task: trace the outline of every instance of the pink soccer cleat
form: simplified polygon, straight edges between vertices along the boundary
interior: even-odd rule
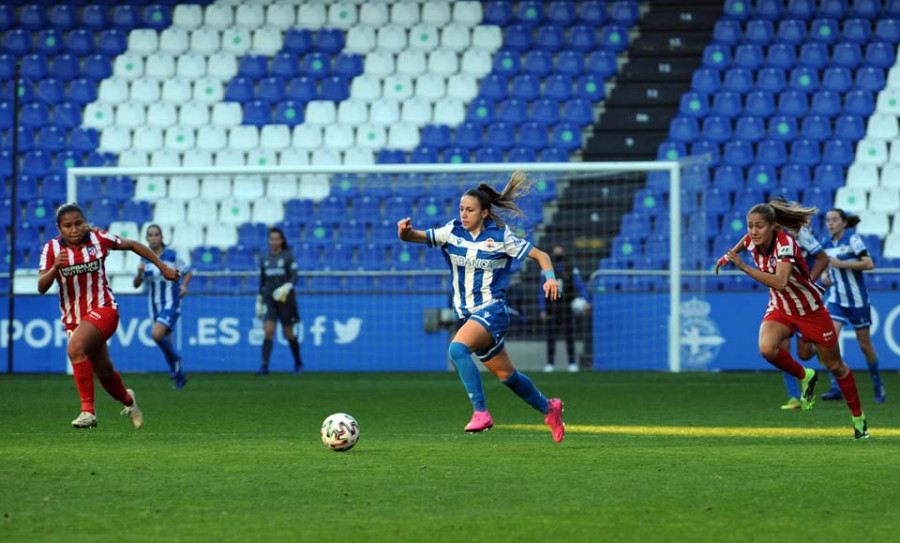
[[[488,411],[475,411],[470,421],[465,427],[465,431],[471,433],[479,432],[491,429],[494,423],[490,414]]]
[[[557,398],[548,400],[549,410],[545,417],[545,423],[551,428],[554,441],[556,442],[560,442],[564,439],[565,431],[565,425],[562,418],[563,406],[563,402]]]

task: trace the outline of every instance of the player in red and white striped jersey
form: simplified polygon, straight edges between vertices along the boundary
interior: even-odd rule
[[[833,323],[823,301],[821,290],[811,280],[805,260],[795,238],[785,230],[799,231],[818,210],[782,200],[774,200],[751,208],[747,215],[748,234],[743,241],[753,258],[756,268],[744,262],[736,251],[730,250],[717,262],[717,268],[730,262],[749,276],[770,288],[769,304],[759,331],[759,350],[766,361],[801,380],[801,402],[804,410],[811,409],[815,400],[814,389],[817,377],[814,369],[802,367],[781,344],[798,330],[802,333],[804,340],[815,344],[821,361],[836,378],[851,411],[856,439],[868,437],[866,418],[862,411],[853,373],[842,360]]]
[[[106,342],[116,330],[119,319],[116,302],[105,271],[104,262],[110,250],[130,250],[154,263],[169,281],[179,277],[179,271],[166,265],[145,245],[99,230],[91,229],[81,208],[76,203],[67,203],[59,207],[55,215],[60,236],[49,241],[44,245],[41,256],[38,289],[41,294],[46,293],[54,281],[58,284],[62,319],[69,337],[67,353],[72,364],[75,381],[81,400],[81,413],[72,423],[75,428],[97,427],[94,403],[94,372],[108,393],[126,407],[123,411],[137,430],[143,425],[143,414],[136,404],[133,391],[125,388],[120,376],[111,363]]]

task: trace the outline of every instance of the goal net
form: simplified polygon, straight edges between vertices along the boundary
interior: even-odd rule
[[[311,371],[434,371],[447,369],[446,348],[457,324],[450,307],[450,274],[441,250],[397,240],[397,220],[410,216],[416,229],[436,228],[457,217],[461,193],[484,182],[500,190],[517,168],[526,171],[535,188],[518,202],[526,215],[508,221],[514,232],[555,257],[565,296],[558,302],[540,301],[542,277],[536,261],[515,262],[507,296],[513,319],[505,340],[511,357],[520,368],[543,369],[552,355],[557,369],[638,370],[680,370],[679,307],[682,290],[704,291],[703,269],[710,267],[709,236],[699,194],[688,187],[691,175],[702,175],[701,169],[672,162],[635,163],[392,165],[364,167],[111,168],[70,168],[68,197],[81,203],[91,223],[124,237],[144,241],[149,224],[160,225],[165,243],[191,264],[192,280],[173,338],[192,371],[250,371],[261,363],[262,324],[253,313],[260,281],[259,258],[268,253],[268,228],[283,230],[299,268],[295,291],[302,321],[295,327],[305,365]],[[138,263],[134,254],[114,253],[105,263],[121,306],[122,322],[109,346],[118,366],[127,371],[162,371],[166,366],[151,339],[147,295],[132,286]],[[292,368],[291,355],[279,331],[270,367],[275,372]],[[55,235],[48,227],[43,237]]]

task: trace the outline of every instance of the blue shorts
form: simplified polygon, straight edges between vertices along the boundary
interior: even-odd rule
[[[180,315],[180,311],[175,309],[164,309],[155,315],[153,321],[165,325],[169,330],[173,329]]]
[[[508,310],[504,302],[496,302],[469,316],[466,321],[470,319],[478,322],[490,333],[494,343],[490,347],[475,352],[476,356],[483,362],[487,362],[503,350],[505,333],[509,327],[510,321]]]
[[[870,306],[858,307],[846,307],[832,303],[828,303],[827,308],[833,321],[839,322],[845,325],[849,323],[855,329],[862,329],[871,327],[871,313]]]

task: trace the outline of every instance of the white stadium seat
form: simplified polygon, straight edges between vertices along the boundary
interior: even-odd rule
[[[190,38],[189,47],[192,53],[206,56],[210,55],[221,49],[221,36],[219,31],[209,27],[202,27],[190,32]]]
[[[216,221],[219,213],[219,208],[218,201],[195,197],[187,202],[186,222],[190,223],[209,224]],[[172,198],[173,184],[178,180],[173,178],[170,182],[169,198]]]
[[[251,53],[268,56],[272,56],[279,52],[283,47],[283,33],[279,30],[269,27],[265,27],[253,31]]]
[[[353,98],[339,102],[337,114],[337,121],[344,124],[357,125],[364,123],[368,120],[368,106],[365,101]]]
[[[376,33],[375,28],[368,26],[356,26],[348,30],[346,37],[344,52],[356,54],[366,54],[374,50],[376,45]],[[370,4],[362,6],[365,7]]]
[[[204,224],[200,223],[187,222],[172,225],[172,239],[171,243],[181,249],[182,255],[196,247],[204,245],[205,231]]]
[[[234,199],[251,200],[262,198],[265,192],[265,187],[262,176],[258,175],[239,175],[234,178],[232,195]]]
[[[880,185],[885,187],[900,188],[900,163],[894,162],[889,162],[881,168],[880,179]]]
[[[888,150],[886,142],[882,140],[875,140],[866,138],[858,142],[856,152],[855,163],[868,164],[879,166],[888,161]]]
[[[427,2],[422,5],[421,21],[426,24],[432,25],[436,27],[442,27],[448,24],[451,19],[451,12],[450,3],[446,1],[441,1],[435,0]]]
[[[341,151],[334,149],[321,148],[312,152],[311,165],[320,166],[328,166],[339,165],[343,163]]]
[[[136,181],[135,186],[135,199],[143,201],[157,201],[165,198],[167,194],[167,183],[166,179],[158,176],[139,176]]]
[[[439,46],[439,32],[437,28],[431,25],[423,24],[419,24],[410,29],[409,34],[409,45],[410,49],[428,52],[433,50]]]
[[[173,176],[169,182],[169,189],[167,197],[171,199],[188,201],[200,198],[200,181],[198,177],[194,176]]]
[[[327,198],[330,193],[330,188],[328,176],[323,174],[302,174],[300,182],[298,198],[303,199],[309,199],[317,202]]]
[[[183,152],[192,149],[196,146],[196,139],[195,130],[189,125],[182,124],[167,128],[165,132],[165,148]]]
[[[447,81],[447,96],[461,100],[464,102],[469,102],[477,96],[478,92],[478,86],[476,78],[470,74],[466,73],[458,73],[449,77]]]
[[[298,189],[298,182],[297,177],[293,174],[277,174],[269,176],[266,185],[266,197],[270,199],[284,201],[297,197]]]
[[[397,56],[396,67],[396,72],[400,74],[416,77],[425,73],[427,68],[427,61],[424,51],[404,50]]]
[[[347,3],[338,2],[331,4],[328,10],[328,17],[327,28],[337,28],[345,30],[353,27],[357,22],[357,6]]]
[[[156,168],[177,168],[182,166],[180,153],[177,151],[169,149],[159,149],[150,153],[150,166]]]
[[[250,29],[239,27],[233,27],[224,31],[222,35],[222,52],[238,56],[242,56],[248,53],[252,46],[252,37]]]
[[[116,114],[114,105],[108,102],[98,101],[88,104],[85,108],[83,118],[83,126],[87,127],[100,129],[112,125],[115,121]]]
[[[161,98],[160,85],[159,80],[142,77],[131,82],[130,89],[130,100],[140,104],[150,104],[156,102]]]
[[[206,230],[205,245],[218,247],[224,249],[238,244],[238,236],[237,227],[233,224],[227,224],[217,223],[208,226]]]
[[[381,50],[393,53],[398,53],[407,47],[407,34],[406,29],[397,25],[391,24],[381,27],[377,31],[377,47]]]
[[[148,126],[144,125],[134,129],[132,143],[132,147],[137,150],[147,152],[152,152],[162,148],[163,144],[163,138],[162,131],[159,127]]]
[[[331,101],[314,100],[307,103],[305,113],[305,124],[310,124],[323,126],[334,123],[336,119],[336,110],[335,103]]]
[[[204,22],[205,26],[221,31],[233,26],[234,22],[234,10],[231,6],[220,4],[211,4],[205,7]]]
[[[143,105],[131,102],[125,102],[115,107],[115,124],[133,129],[147,124],[146,110]]]
[[[868,207],[866,190],[857,188],[844,186],[837,189],[834,203],[835,207],[842,209],[848,212],[858,212],[864,210]]]
[[[159,41],[159,37],[156,31],[151,29],[133,29],[128,34],[128,50],[142,56],[147,56],[158,49]]]
[[[144,57],[134,53],[126,52],[117,56],[113,65],[113,75],[124,79],[131,80],[136,79],[144,75]]]
[[[391,7],[390,19],[392,24],[398,25],[404,28],[409,28],[417,24],[420,19],[419,5],[411,2],[396,2]]]
[[[187,30],[191,30],[200,26],[203,22],[203,11],[202,6],[198,5],[181,4],[176,6],[173,12],[173,26]]]
[[[491,57],[491,53],[486,50],[476,49],[470,49],[463,54],[461,65],[461,72],[469,74],[477,78],[481,78],[492,70]]]
[[[433,114],[432,102],[421,98],[413,98],[403,102],[401,113],[401,120],[405,123],[410,123],[420,127],[428,123],[432,122]]]
[[[232,194],[232,178],[225,176],[212,176],[206,176],[201,179],[201,197],[208,199],[220,200],[230,198]]]
[[[412,81],[409,75],[394,74],[386,77],[383,82],[382,93],[383,97],[402,101],[413,96],[414,88]]]
[[[428,71],[447,77],[457,73],[460,69],[458,56],[455,52],[441,48],[431,52],[428,57]]]
[[[185,222],[186,213],[185,212],[185,205],[183,201],[163,198],[157,201],[154,206],[153,221],[159,224],[174,225]]]
[[[427,72],[415,79],[415,93],[416,97],[424,99],[428,101],[433,102],[445,96],[446,92],[446,82],[444,77],[438,74]]]
[[[182,166],[188,168],[195,167],[199,168],[201,167],[205,168],[212,167],[214,163],[212,155],[210,151],[193,148],[185,150],[182,155]]]
[[[420,131],[417,125],[409,123],[398,123],[390,126],[387,147],[393,149],[400,149],[410,151],[419,145],[420,141]]]
[[[148,125],[164,128],[177,124],[178,111],[174,103],[167,102],[156,102],[147,106],[146,121]]]
[[[354,130],[351,125],[341,124],[333,124],[325,127],[324,138],[324,147],[339,150],[345,150],[353,146],[354,142]]]
[[[239,125],[242,121],[242,109],[240,104],[236,102],[219,102],[214,105],[212,109],[212,124],[221,127],[230,127]]]
[[[322,147],[323,141],[323,128],[321,126],[304,123],[294,127],[292,134],[292,147],[300,150],[311,151]]]
[[[855,228],[855,232],[860,235],[875,235],[881,237],[888,235],[890,228],[890,222],[888,212],[881,210],[863,210],[858,212],[860,218],[860,222]],[[900,204],[900,199],[895,196],[895,201]],[[896,207],[892,209],[896,211]]]
[[[221,102],[224,98],[224,87],[221,80],[213,77],[205,77],[194,82],[192,97],[195,102],[201,102],[210,105]]]
[[[246,165],[246,156],[245,152],[236,149],[226,148],[215,153],[214,162],[215,166],[222,167],[240,167]]]
[[[296,24],[297,8],[294,6],[282,3],[274,3],[266,7],[266,26],[284,31],[290,28]]]
[[[865,164],[856,162],[849,167],[846,176],[846,186],[868,190],[879,185],[879,174],[878,167],[872,164]]]
[[[883,248],[882,253],[884,257],[895,258],[900,258],[900,233],[896,230],[886,237]],[[897,221],[895,218],[895,225]]]
[[[894,214],[900,211],[900,190],[894,187],[875,187],[870,191],[869,198],[869,211],[880,211],[889,214]]]
[[[174,54],[167,52],[158,51],[147,57],[144,72],[146,77],[158,80],[164,80],[175,76],[176,64]]]
[[[176,72],[177,76],[190,80],[194,80],[202,77],[206,75],[206,57],[202,54],[193,52],[189,52],[180,56],[176,63]]]
[[[355,146],[362,148],[379,149],[385,147],[387,140],[387,132],[384,125],[368,123],[357,126],[356,133],[356,137]]]
[[[477,25],[481,23],[483,16],[482,6],[480,2],[476,1],[459,1],[454,3],[453,12],[453,21],[469,27]]]
[[[235,76],[238,72],[238,63],[234,54],[220,51],[210,56],[207,60],[207,77],[214,78],[221,80],[228,80]]]
[[[133,221],[112,221],[106,231],[124,238],[135,240],[140,240],[140,232],[137,224]],[[122,251],[112,251],[108,254],[121,254],[124,256]],[[107,268],[109,264],[109,260],[107,260]]]
[[[471,41],[470,28],[456,24],[452,24],[442,28],[441,33],[440,47],[446,49],[459,53],[469,48]]]
[[[248,151],[246,157],[246,164],[252,166],[269,166],[276,165],[278,156],[276,150],[272,149],[266,149],[259,148]]]
[[[161,32],[159,40],[159,52],[176,56],[182,54],[188,50],[190,43],[190,37],[189,30],[173,26]]]
[[[341,163],[345,165],[358,166],[366,166],[375,164],[375,155],[373,150],[355,147],[354,147],[344,151]]]
[[[281,150],[290,146],[291,142],[291,129],[286,125],[267,125],[262,128],[260,135],[260,146],[262,149]]]
[[[391,124],[400,121],[400,106],[397,100],[386,98],[380,98],[372,103],[370,110],[370,122],[380,124]]]
[[[279,153],[278,161],[278,165],[285,166],[299,166],[308,165],[310,161],[309,152],[305,150],[292,147]]]
[[[240,199],[231,198],[222,201],[219,209],[218,222],[226,224],[237,224],[249,222],[251,217],[251,201],[247,199]]]
[[[259,130],[256,126],[242,125],[229,128],[229,148],[246,152],[259,146]]]
[[[876,103],[876,112],[887,114],[900,115],[900,86],[888,88],[879,92]],[[892,68],[890,72],[894,72],[898,68]]]
[[[501,30],[499,26],[489,25],[479,25],[472,29],[472,48],[485,50],[492,53],[501,47],[503,38]]]
[[[387,24],[390,18],[389,7],[386,3],[380,3],[368,2],[360,5],[359,18],[359,24],[375,28],[379,28]]]
[[[179,111],[179,124],[186,127],[197,128],[209,124],[210,118],[210,107],[205,103],[194,101],[189,101],[180,106]]]
[[[363,74],[354,78],[351,83],[350,92],[350,97],[368,102],[373,101],[381,96],[381,80],[378,76],[363,73]]]
[[[162,89],[161,100],[167,102],[179,105],[190,100],[192,95],[192,88],[189,81],[180,77],[166,80],[163,84]]]
[[[299,7],[297,18],[297,27],[317,30],[323,27],[327,20],[327,16],[325,6],[320,4],[313,4],[305,3]]]
[[[382,78],[395,72],[395,57],[393,53],[383,50],[376,50],[366,55],[364,61],[364,73],[367,75],[374,75]]]
[[[271,224],[283,221],[285,216],[283,200],[270,198],[262,198],[253,202],[250,221]]]
[[[197,141],[196,146],[200,149],[211,151],[218,151],[224,149],[227,144],[227,130],[223,127],[215,125],[201,126],[197,132]]]
[[[439,124],[445,124],[454,127],[465,120],[465,107],[462,101],[456,98],[446,97],[436,102],[434,108],[434,115],[433,122]]]
[[[149,155],[145,152],[132,149],[127,149],[119,154],[117,167],[148,167],[150,163]]]
[[[115,105],[126,101],[129,97],[129,85],[128,80],[117,77],[113,77],[103,80],[100,84],[98,95],[98,100]]]
[[[124,151],[131,147],[131,132],[128,128],[114,125],[110,125],[102,129],[100,137],[99,146],[99,151],[106,151],[115,153]]]
[[[264,5],[243,3],[237,7],[235,15],[235,26],[254,30],[259,28],[265,24],[265,14]]]
[[[898,130],[898,120],[896,115],[886,114],[877,114],[877,113],[868,118],[866,138],[870,139],[891,140],[900,137],[900,130]]]

